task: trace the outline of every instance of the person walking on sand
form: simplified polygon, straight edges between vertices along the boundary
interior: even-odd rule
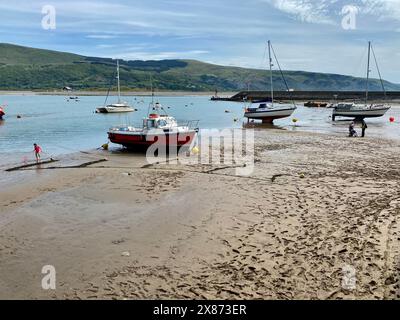
[[[365,132],[368,127],[364,119],[363,118],[361,123],[362,133],[362,137],[365,137]]]
[[[34,148],[34,151],[36,159],[36,162],[39,163],[41,155],[42,150],[40,146],[35,143],[33,144]]]

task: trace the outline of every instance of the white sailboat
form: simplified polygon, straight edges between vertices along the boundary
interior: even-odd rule
[[[261,103],[258,107],[252,108],[253,107],[246,108],[245,112],[244,117],[251,119],[262,120],[263,123],[272,123],[274,120],[291,116],[297,108],[294,103],[290,105],[291,104],[274,104],[274,92],[272,72],[272,65],[273,67],[271,52],[272,46],[270,41],[268,41],[269,62],[270,72],[271,94],[271,103]],[[287,89],[289,92],[289,88],[284,77],[278,61],[274,53],[275,58],[277,62],[278,66]]]
[[[365,104],[349,103],[339,103],[334,106],[332,116],[332,120],[335,121],[336,117],[348,117],[358,119],[371,118],[380,117],[386,114],[386,113],[391,107],[387,105],[381,104],[368,104],[369,91],[370,65],[371,49],[372,51],[382,87],[385,96],[386,98],[386,93],[384,85],[378,65],[374,51],[372,46],[370,41],[368,44],[368,60],[367,67],[366,90]]]
[[[134,110],[134,108],[133,108],[126,102],[121,101],[120,86],[120,81],[119,64],[119,60],[117,60],[117,82],[118,98],[118,102],[116,103],[111,104],[96,108],[96,113],[114,113],[133,112]]]

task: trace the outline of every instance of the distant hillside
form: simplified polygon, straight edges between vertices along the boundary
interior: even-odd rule
[[[57,64],[65,64],[72,63],[78,61],[85,61],[85,57],[69,53],[60,52],[48,50],[31,48],[15,45],[0,43],[0,65],[34,65]]]
[[[115,78],[115,60],[108,58],[87,57],[68,53],[26,47],[8,44],[0,44],[0,90],[40,90],[59,89],[65,86],[69,86],[75,89],[95,90],[108,88]],[[122,89],[137,90],[149,89],[151,77],[154,85],[158,90],[210,91],[217,89],[221,91],[236,91],[247,89],[247,83],[252,90],[264,90],[269,88],[269,71],[234,67],[220,66],[192,60],[130,61],[121,60],[121,83]],[[299,71],[284,71],[285,77],[290,88],[297,90],[340,90],[345,91],[365,89],[365,79],[333,74],[316,73]],[[276,90],[285,90],[285,88],[278,71],[273,73]],[[381,90],[380,80],[372,79],[370,86],[371,90]],[[385,81],[385,86],[388,91],[400,90],[400,85],[390,83]]]

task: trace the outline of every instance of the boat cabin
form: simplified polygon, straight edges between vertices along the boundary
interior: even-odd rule
[[[337,109],[350,109],[355,106],[354,105],[353,103],[338,103],[336,106]]]
[[[147,129],[166,129],[170,128],[177,127],[177,123],[175,119],[166,115],[150,114],[149,117],[144,119],[143,122],[143,127]]]

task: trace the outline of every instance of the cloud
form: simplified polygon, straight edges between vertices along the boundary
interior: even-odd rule
[[[376,16],[381,20],[393,19],[394,20],[400,21],[400,0],[361,0],[361,8],[364,13]]]
[[[92,35],[87,35],[86,38],[95,39],[113,39],[117,37],[116,35],[108,35],[102,34],[104,35],[98,34],[94,34]]]
[[[359,9],[361,14],[369,15],[378,17],[378,20],[384,20],[391,19],[400,21],[400,0],[354,0],[349,2],[348,0],[322,0],[318,1],[312,0],[262,0],[265,2],[269,3],[277,9],[294,17],[303,22],[325,24],[336,24],[338,20],[342,7],[350,5],[355,6]]]
[[[265,0],[277,9],[286,13],[304,22],[314,23],[329,24],[335,24],[335,22],[330,16],[330,7],[338,2],[335,0],[323,0],[319,1],[309,0]]]
[[[154,52],[138,51],[118,53],[114,55],[114,58],[124,59],[129,60],[153,60],[174,59],[196,58],[200,55],[204,55],[210,52],[206,50],[189,50],[187,51],[172,51]]]
[[[116,46],[117,45],[103,44],[98,44],[100,45],[96,45],[96,48],[102,49],[115,48]]]

